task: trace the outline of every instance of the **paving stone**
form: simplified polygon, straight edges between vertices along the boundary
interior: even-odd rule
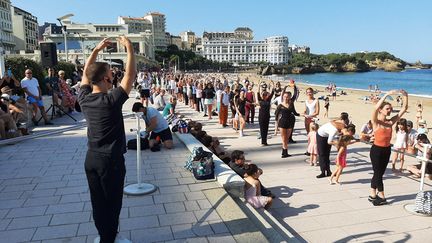
[[[193,192],[185,193],[185,195],[187,199],[187,200],[192,201],[190,200],[195,200],[206,199],[205,195],[200,191],[197,191]]]
[[[50,225],[60,225],[67,224],[82,223],[89,222],[90,220],[90,212],[77,212],[75,213],[71,213],[57,214],[53,215]]]
[[[60,198],[60,196],[49,196],[51,197],[46,197],[30,198],[25,201],[24,206],[40,206],[45,205],[56,204],[59,202]]]
[[[212,206],[208,200],[206,199],[200,199],[202,200],[197,200],[197,202],[199,205],[201,209],[208,209],[212,208]]]
[[[197,202],[195,201],[184,201],[184,204],[187,211],[195,211],[200,210],[200,208]]]
[[[79,186],[77,187],[72,187],[62,188],[58,188],[55,194],[56,195],[65,195],[72,194],[83,193],[87,193],[89,189],[88,190],[88,186]]]
[[[34,207],[28,207],[18,208],[14,208],[10,210],[6,217],[9,218],[25,217],[36,216],[44,215],[46,211],[47,207],[48,206],[36,206]]]
[[[170,240],[174,239],[173,235],[171,231],[170,227],[160,227],[156,228],[144,229],[139,230],[135,230],[131,232],[133,242],[157,242]]]
[[[186,201],[186,199],[183,193],[171,193],[173,194],[156,195],[154,196],[154,200],[155,204],[163,203],[178,202],[182,201]]]
[[[214,221],[210,221],[208,222],[212,229],[215,234],[228,233],[229,233],[229,231],[225,224],[222,220],[218,220]]]
[[[159,217],[160,224],[161,226],[172,225],[189,223],[193,223],[197,222],[197,220],[193,212],[182,212],[180,213],[176,213],[161,215],[157,216]]]
[[[92,222],[82,223],[79,224],[77,235],[79,236],[92,235],[98,235],[98,233],[93,221]]]
[[[59,202],[60,204],[67,203],[73,203],[80,202],[82,201],[81,196],[81,194],[70,194],[68,195],[62,195],[60,200]]]
[[[56,189],[40,189],[42,190],[25,191],[21,197],[22,198],[31,198],[44,197],[53,196],[56,191]]]
[[[175,179],[168,179],[156,180],[152,180],[151,183],[158,187],[167,186],[177,185],[180,183],[176,180],[178,179],[173,178]]]
[[[149,195],[142,197],[123,197],[123,207],[129,207],[140,206],[151,205],[155,204],[153,200],[153,197]]]
[[[194,211],[194,213],[199,222],[208,221],[219,220],[221,219],[219,215],[217,214],[216,210],[212,209],[204,209],[206,210],[202,210]]]
[[[50,205],[47,210],[46,213],[47,214],[67,213],[72,212],[79,212],[83,211],[84,205],[83,201],[78,203],[70,203],[62,204]]]
[[[0,231],[2,231],[6,229],[12,220],[13,219],[0,219]]]
[[[1,191],[4,192],[21,192],[29,190],[33,190],[35,188],[36,184],[27,184],[25,185],[13,185],[5,186],[5,188]]]
[[[0,200],[8,200],[19,199],[23,193],[22,191],[17,191],[19,192],[6,192],[0,193]]]
[[[185,192],[189,193],[190,192],[188,186],[186,185],[175,185],[177,186],[173,186],[159,187],[159,190],[161,194],[178,193]]]
[[[147,216],[145,217],[136,217],[124,219],[120,221],[120,230],[124,231],[127,230],[131,230],[147,228],[158,227],[159,225],[158,217],[156,216]]]
[[[31,240],[34,233],[36,229],[35,228],[31,228],[29,229],[10,230],[6,231],[0,231],[0,237],[1,241],[6,243],[19,242],[28,242]]]
[[[172,225],[171,228],[175,239],[182,239],[186,238],[195,237],[196,236],[194,232],[192,230],[192,224],[180,224],[178,225]]]
[[[63,181],[59,180],[58,181],[54,181],[48,182],[38,183],[36,187],[36,189],[47,189],[58,188],[62,188],[66,187],[67,183],[67,181]]]
[[[86,242],[87,237],[86,236],[82,236],[80,237],[76,237],[60,238],[52,240],[45,240],[41,242],[43,243],[79,243]]]
[[[129,213],[130,217],[148,216],[151,215],[165,214],[165,210],[163,205],[147,205],[149,206],[130,207],[129,208]]]
[[[204,236],[213,235],[214,233],[212,230],[212,229],[208,223],[206,222],[199,222],[192,225],[192,231],[198,236]]]
[[[233,238],[233,236],[229,234],[218,234],[220,235],[216,235],[208,236],[207,238],[209,242],[210,243],[234,243],[238,242]],[[246,241],[248,241],[248,239],[243,239]]]
[[[29,177],[27,178],[23,178],[11,179],[5,180],[5,181],[0,184],[5,186],[10,185],[20,185],[31,184],[34,179],[33,177]]]
[[[46,215],[48,216],[38,216],[30,217],[14,218],[8,227],[8,230],[12,229],[16,229],[33,228],[44,226],[48,226],[52,216],[50,215]]]
[[[184,202],[176,202],[172,203],[165,203],[164,205],[166,212],[167,213],[184,212],[186,211],[185,207],[183,203]]]
[[[52,239],[69,237],[73,237],[77,234],[78,224],[71,224],[69,225],[63,225],[55,226],[41,227],[37,228],[36,232],[33,238],[33,240],[45,240]]]

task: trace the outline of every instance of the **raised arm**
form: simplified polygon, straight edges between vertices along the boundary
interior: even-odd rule
[[[126,48],[127,54],[127,58],[125,72],[120,84],[120,86],[124,89],[127,94],[129,94],[132,88],[136,75],[136,68],[135,57],[133,51],[133,47],[129,39],[124,36],[120,36],[117,40],[118,42]]]
[[[399,92],[396,90],[391,90],[389,91],[381,97],[381,98],[377,103],[374,108],[373,112],[372,113],[371,121],[373,125],[373,126],[375,130],[375,125],[377,124],[378,120],[378,113],[381,106],[384,102],[386,98],[390,95],[396,94]]]
[[[95,63],[97,56],[100,51],[106,47],[111,44],[111,43],[108,38],[104,38],[93,50],[89,57],[88,58],[85,64],[82,79],[80,85],[81,86],[86,85],[90,85],[91,80],[87,77],[86,72],[89,65]]]

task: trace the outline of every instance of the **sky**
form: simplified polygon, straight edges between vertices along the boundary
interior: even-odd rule
[[[347,0],[268,0],[264,1],[244,0],[125,0],[121,1],[107,0],[11,0],[12,4],[29,12],[36,16],[40,25],[46,22],[55,22],[58,17],[73,13],[72,21],[79,23],[117,23],[117,16],[127,16],[140,17],[151,11],[157,11],[166,15],[166,30],[173,35],[178,35],[181,31],[192,30],[200,37],[204,31],[220,31],[231,32],[237,27],[250,27],[254,32],[254,37],[258,40],[270,36],[281,35],[288,36],[290,44],[310,46],[312,53],[320,54],[333,53],[351,53],[361,51],[386,51],[408,62],[422,61],[424,63],[432,63],[432,0],[359,0],[355,1]]]

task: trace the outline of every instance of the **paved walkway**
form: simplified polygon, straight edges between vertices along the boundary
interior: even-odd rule
[[[180,104],[178,110],[195,120],[199,120],[204,123],[203,129],[207,131],[210,135],[219,137],[222,145],[228,150],[240,149],[246,152],[246,159],[257,164],[265,171],[261,178],[264,185],[272,190],[277,196],[270,211],[273,215],[301,240],[309,242],[352,242],[356,241],[365,242],[431,242],[432,230],[432,218],[413,215],[404,210],[404,204],[413,203],[419,187],[419,180],[411,177],[406,173],[394,174],[387,170],[384,183],[389,205],[376,207],[367,201],[372,173],[369,157],[369,147],[364,144],[357,144],[349,148],[348,157],[348,165],[341,176],[342,185],[329,185],[328,180],[315,178],[320,172],[319,167],[311,167],[306,161],[307,157],[302,154],[306,151],[307,143],[303,122],[298,120],[296,127],[294,138],[298,143],[289,145],[289,153],[294,156],[281,160],[281,143],[280,136],[271,138],[268,142],[271,146],[261,147],[257,135],[259,131],[258,125],[249,125],[245,132],[245,136],[240,139],[232,128],[222,128],[217,123],[217,117],[210,121],[205,117]],[[431,181],[426,178],[425,190],[431,190]],[[408,159],[407,164],[415,163],[414,159]],[[334,161],[335,154],[334,150],[330,159]],[[271,123],[270,134],[274,131]]]
[[[0,147],[0,242],[92,242],[97,234],[91,215],[91,205],[83,166],[86,150],[86,127],[60,134],[29,140],[13,145]],[[120,218],[120,233],[136,242],[243,242],[252,241],[259,242],[266,241],[261,234],[220,187],[215,181],[204,182],[196,181],[191,174],[183,169],[184,163],[190,152],[176,138],[174,139],[175,149],[153,153],[148,150],[143,151],[143,179],[157,186],[158,190],[154,194],[143,196],[124,196],[123,205]],[[125,155],[127,167],[126,183],[136,183],[136,151],[130,151]],[[53,121],[59,125],[48,127],[39,127],[34,131],[60,128],[68,124],[67,117],[65,122]],[[135,119],[125,119],[126,131],[135,126]],[[124,107],[129,109],[135,100],[131,98]],[[128,139],[135,135],[127,132]]]

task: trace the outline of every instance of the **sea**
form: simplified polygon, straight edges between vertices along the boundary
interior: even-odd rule
[[[432,98],[432,69],[408,69],[400,72],[373,71],[360,73],[328,73],[306,74],[291,74],[283,76],[279,76],[276,78],[285,80],[289,79],[293,79],[297,82],[302,83],[308,83],[323,86],[328,86],[329,83],[335,83],[338,88],[347,88],[369,91],[369,84],[374,88],[376,84],[381,91],[386,91],[394,89],[405,89],[409,94],[423,97]]]

